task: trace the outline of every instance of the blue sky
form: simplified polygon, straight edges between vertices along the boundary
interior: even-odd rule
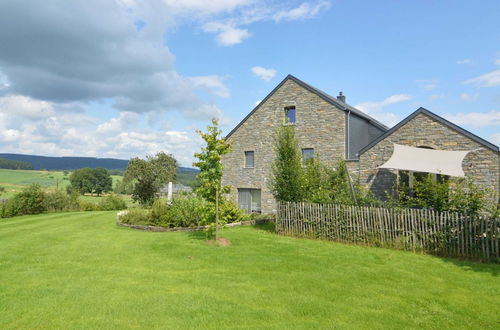
[[[202,145],[194,130],[204,128],[212,116],[220,117],[224,133],[228,132],[289,73],[334,96],[343,90],[348,102],[390,126],[422,106],[498,145],[500,141],[500,1],[292,1],[220,0],[150,1],[118,0],[104,3],[99,1],[5,1],[0,4],[0,98],[0,152],[128,158],[162,151],[172,152],[183,165],[191,165],[193,153]]]

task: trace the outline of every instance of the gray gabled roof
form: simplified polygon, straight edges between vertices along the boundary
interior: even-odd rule
[[[451,122],[424,108],[422,106],[400,122],[396,125],[373,141],[362,149],[360,150],[359,155],[363,154],[365,152],[374,146],[397,130],[404,125],[414,118],[419,114],[424,114],[455,131],[488,148],[496,152],[499,152],[499,147],[489,142],[470,132]]]
[[[291,80],[307,90],[317,95],[327,102],[347,112],[350,112],[366,120],[370,123],[384,131],[388,131],[388,127],[373,118],[360,110],[353,107],[306,83],[290,74],[289,74],[248,114],[226,137],[226,139],[230,137],[253,113],[259,109],[261,105],[265,103],[287,80]]]

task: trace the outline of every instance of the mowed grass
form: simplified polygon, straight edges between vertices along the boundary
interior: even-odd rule
[[[264,227],[239,227],[224,230],[223,236],[232,242],[232,246],[220,247],[206,244],[203,233],[159,233],[143,232],[115,226],[115,212],[81,212],[38,215],[0,220],[0,323],[3,329],[22,328],[242,328],[269,329],[300,328],[393,328],[450,328],[475,329],[496,328],[500,326],[500,296],[499,265],[484,265],[398,251],[276,236]]]

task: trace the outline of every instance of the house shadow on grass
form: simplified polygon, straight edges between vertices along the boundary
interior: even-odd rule
[[[251,227],[254,229],[264,231],[271,233],[275,233],[275,223],[270,221],[268,222],[263,223],[259,224],[256,224]]]
[[[496,263],[481,263],[477,261],[474,261],[444,257],[440,257],[440,259],[448,263],[451,263],[461,268],[466,271],[470,271],[484,273],[488,273],[497,278],[500,274],[500,264]]]
[[[203,241],[207,240],[207,233],[204,231],[200,230],[198,231],[189,231],[188,233],[188,237],[191,239],[199,240],[203,240]]]

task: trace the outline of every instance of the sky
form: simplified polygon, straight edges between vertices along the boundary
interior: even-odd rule
[[[392,1],[322,0],[288,1],[236,0],[107,0],[49,0],[45,1],[1,0],[0,5],[0,152],[31,154],[50,156],[84,156],[121,158],[142,157],[161,151],[173,154],[182,166],[190,166],[202,145],[196,130],[204,130],[214,116],[219,119],[223,133],[228,133],[283,79],[290,74],[334,96],[341,90],[349,103],[391,127],[421,106],[499,146],[500,138],[500,1]]]

